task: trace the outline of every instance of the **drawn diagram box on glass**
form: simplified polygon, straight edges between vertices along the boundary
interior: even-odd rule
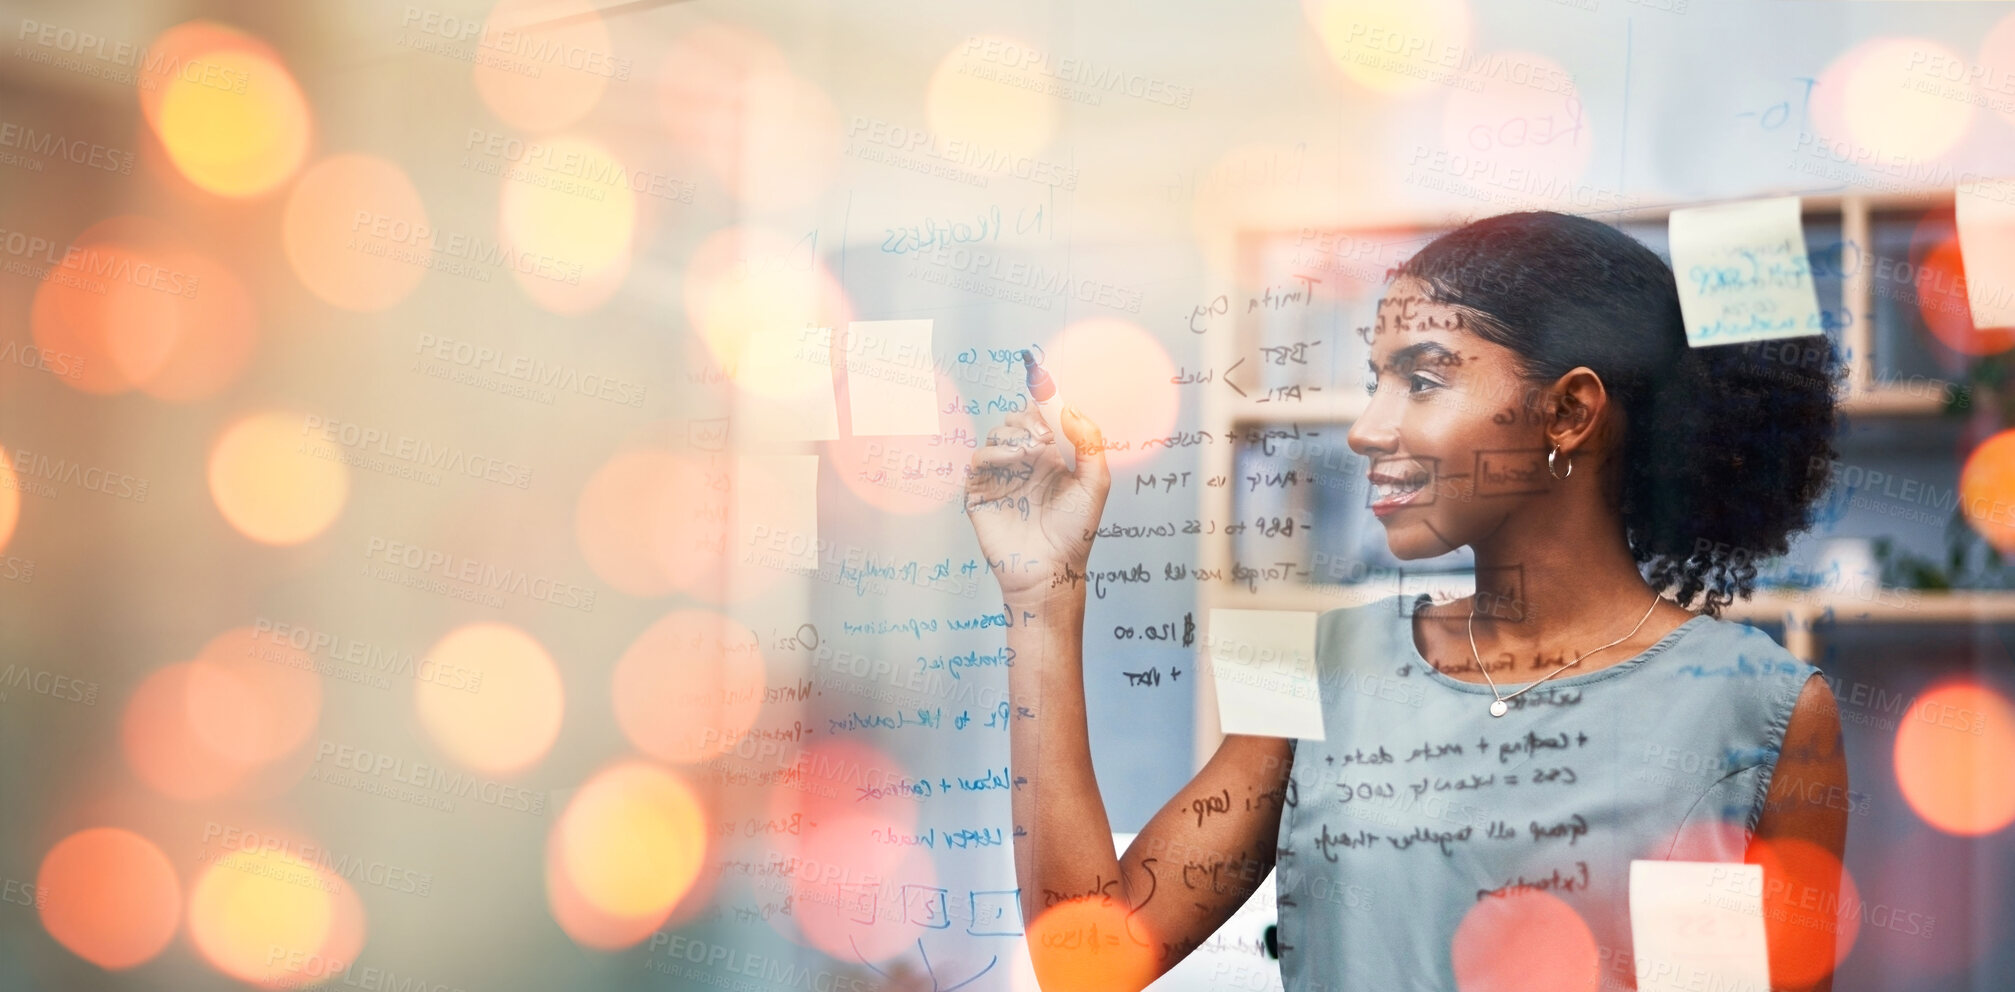
[[[1478,498],[1494,496],[1541,493],[1548,490],[1546,459],[1547,452],[1544,448],[1479,450],[1475,453],[1474,492]]]

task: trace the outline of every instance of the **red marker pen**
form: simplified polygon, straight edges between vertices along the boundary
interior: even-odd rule
[[[1067,469],[1074,470],[1074,447],[1063,433],[1063,403],[1053,378],[1038,364],[1030,351],[1024,350],[1019,353],[1025,364],[1027,377],[1027,390],[1035,404],[1039,415],[1054,432],[1063,452]]]

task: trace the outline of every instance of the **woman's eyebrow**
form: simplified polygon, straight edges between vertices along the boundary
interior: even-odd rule
[[[1395,352],[1388,359],[1386,369],[1399,374],[1421,366],[1442,367],[1459,367],[1463,362],[1461,356],[1437,342],[1427,341],[1410,345]],[[1374,364],[1373,371],[1379,371]]]

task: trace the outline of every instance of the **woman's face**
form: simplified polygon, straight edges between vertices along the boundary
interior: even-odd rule
[[[1547,448],[1539,404],[1543,384],[1518,375],[1513,352],[1467,331],[1460,311],[1428,299],[1422,282],[1404,277],[1394,282],[1379,304],[1370,334],[1369,406],[1348,432],[1349,447],[1369,460],[1369,505],[1385,526],[1391,553],[1402,559],[1428,558],[1489,538],[1521,510],[1539,501],[1552,482],[1546,463]]]

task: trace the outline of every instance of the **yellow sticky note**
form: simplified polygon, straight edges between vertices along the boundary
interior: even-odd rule
[[[1324,740],[1324,723],[1315,656],[1316,612],[1231,609],[1211,609],[1205,639],[1222,732]]]
[[[1955,193],[1955,213],[1967,295],[1973,323],[1977,329],[2015,327],[2015,179],[1971,179],[1960,183]]]
[[[934,321],[927,319],[850,322],[844,340],[852,434],[858,435],[934,435],[938,433],[938,406],[932,349]]]
[[[1800,220],[1800,198],[1784,197],[1702,208],[1673,210],[1669,220],[1670,249],[1689,345],[1700,347],[1819,334],[1824,331]]]
[[[1704,988],[1769,992],[1768,953],[1762,910],[1762,870],[1760,865],[1718,862],[1635,860],[1630,863],[1629,909],[1638,992],[1696,992]]]
[[[831,328],[805,328],[792,329],[766,328],[753,331],[744,337],[739,361],[733,376],[737,392],[735,435],[760,442],[781,442],[834,440],[839,437],[836,400],[830,360]]]
[[[737,455],[732,499],[736,547],[745,549],[742,561],[782,569],[817,569],[818,561],[817,455]]]

